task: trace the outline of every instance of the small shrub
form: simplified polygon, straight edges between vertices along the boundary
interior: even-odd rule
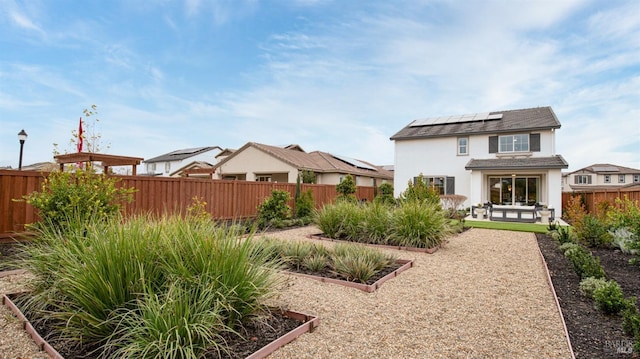
[[[623,227],[628,229],[639,237],[640,237],[640,202],[631,200],[625,194],[624,199],[616,198],[615,205],[610,207],[607,213],[607,217],[612,227],[617,228]]]
[[[315,205],[313,194],[313,192],[310,188],[309,190],[302,192],[296,202],[296,217],[299,218],[310,217],[313,213]]]
[[[462,195],[457,195],[441,195],[440,198],[442,207],[447,213],[448,218],[453,219],[460,219],[465,217],[466,211],[461,213],[460,209],[463,204],[466,201],[467,197]]]
[[[577,195],[570,197],[565,212],[567,219],[573,227],[577,230],[581,227],[583,217],[587,213],[583,203],[582,202],[582,197]]]
[[[41,191],[35,191],[23,198],[36,209],[41,219],[40,226],[49,225],[60,230],[66,230],[71,223],[81,225],[95,219],[105,219],[119,214],[121,205],[132,200],[135,189],[117,187],[119,180],[102,174],[97,174],[91,171],[83,171],[79,170],[74,173],[66,172],[52,172],[42,183]]]
[[[258,206],[257,221],[259,228],[264,228],[279,220],[285,220],[291,218],[291,207],[286,203],[291,199],[289,192],[281,190],[273,190],[270,197],[264,200],[265,201]]]
[[[640,339],[640,315],[637,308],[635,304],[635,296],[628,299],[629,305],[625,308],[621,312],[623,319],[623,329],[625,333],[634,337]]]
[[[301,174],[302,183],[309,184],[315,184],[316,182],[316,175],[314,171],[310,170],[303,170]]]
[[[206,209],[207,203],[202,197],[194,196],[191,201],[191,204],[187,208],[187,215],[194,219],[203,220],[210,220],[211,216]]]
[[[601,288],[607,284],[606,279],[602,278],[587,277],[580,282],[579,287],[581,293],[586,297],[593,298],[595,290]]]
[[[608,314],[616,314],[626,308],[628,304],[620,287],[617,282],[611,280],[602,286],[595,289],[593,295],[596,307],[604,312]]]
[[[582,225],[576,228],[578,238],[588,246],[591,247],[604,247],[610,244],[612,239],[610,234],[607,230],[607,226],[599,219],[595,215],[587,214],[582,217]]]
[[[387,205],[396,205],[396,200],[394,196],[394,189],[392,183],[382,183],[378,189],[379,194],[374,198],[374,203],[379,203]]]
[[[626,227],[621,227],[609,232],[612,238],[612,245],[615,247],[620,249],[623,253],[630,254],[635,254],[639,251],[632,249],[634,242],[638,242],[637,236]]]
[[[346,175],[336,187],[336,190],[338,194],[338,199],[352,201],[356,200],[357,201],[354,195],[356,193],[357,189],[354,179],[351,175]]]
[[[404,192],[400,194],[400,199],[407,202],[414,201],[423,202],[425,201],[432,204],[436,204],[440,207],[440,197],[438,192],[427,184],[422,174],[414,178],[414,181],[409,180],[407,188]]]
[[[562,244],[575,242],[573,235],[570,229],[570,227],[566,226],[565,227],[561,226],[559,226],[557,230],[553,232],[551,232],[552,237],[562,245]]]
[[[594,258],[589,251],[581,246],[576,246],[565,251],[565,255],[571,262],[575,272],[581,279],[589,277],[600,278],[604,278],[605,276],[604,270],[600,263],[599,258]]]
[[[576,243],[571,242],[567,242],[562,244],[558,247],[561,252],[566,255],[566,253],[569,249],[576,248],[580,248],[580,245]]]

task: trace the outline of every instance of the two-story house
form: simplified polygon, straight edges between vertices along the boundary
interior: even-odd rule
[[[138,172],[144,173],[148,176],[162,176],[166,177],[175,176],[180,176],[179,170],[189,166],[188,164],[202,162],[212,165],[216,163],[216,155],[222,152],[222,148],[215,146],[201,147],[177,150],[148,159],[143,161],[144,170]]]
[[[457,116],[448,116],[416,120],[411,122],[390,138],[395,144],[395,163],[394,186],[396,196],[405,190],[409,181],[422,174],[429,184],[439,190],[441,194],[460,194],[467,197],[466,205],[490,202],[503,205],[531,205],[537,203],[555,208],[557,213],[561,213],[561,170],[569,167],[563,157],[555,153],[555,132],[561,125],[550,106],[526,109],[488,112]]]
[[[563,181],[562,186],[564,192],[568,192],[603,189],[617,189],[630,186],[640,185],[640,170],[611,164],[595,164],[580,169],[569,173],[563,174]]]

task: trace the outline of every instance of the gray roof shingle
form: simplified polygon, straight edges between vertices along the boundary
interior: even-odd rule
[[[525,169],[564,169],[568,168],[568,164],[564,158],[560,155],[554,155],[556,156],[544,157],[512,158],[482,159],[472,159],[466,164],[465,169],[468,170],[485,170],[494,169],[498,170]]]
[[[557,118],[551,107],[538,107],[534,108],[490,112],[491,115],[503,114],[501,119],[470,122],[451,123],[411,127],[413,121],[406,126],[389,139],[396,140],[445,137],[463,135],[493,133],[502,133],[518,131],[525,131],[547,129],[556,129],[561,127],[560,123]]]
[[[178,150],[165,154],[148,159],[143,162],[147,163],[162,162],[177,161],[192,157],[197,155],[217,148],[221,151],[223,150],[217,146],[208,146],[204,147],[201,147],[185,149]]]

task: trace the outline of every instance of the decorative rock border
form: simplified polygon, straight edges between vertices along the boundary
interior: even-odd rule
[[[291,342],[303,334],[314,331],[319,324],[319,318],[314,316],[292,311],[285,311],[277,310],[278,313],[289,318],[302,322],[302,324],[281,337],[263,347],[246,358],[247,359],[263,359],[281,347]],[[54,349],[49,343],[44,340],[20,310],[7,295],[3,295],[2,300],[2,304],[10,310],[23,324],[23,328],[32,338],[37,345],[53,359],[63,359],[65,358]]]
[[[328,237],[323,236],[323,232],[318,234],[313,234],[306,236],[311,239],[323,240],[335,242],[346,243],[357,243],[362,244],[368,246],[376,247],[384,249],[393,249],[409,251],[425,253],[432,254],[436,252],[442,245],[438,245],[430,248],[421,248],[413,247],[399,246],[376,244],[362,243],[336,239]]]
[[[373,284],[366,284],[331,278],[286,271],[286,273],[323,282],[341,285],[358,289],[370,293],[375,291],[385,282],[395,277],[404,271],[407,270],[413,266],[413,260],[403,260],[401,259],[396,261],[397,264],[401,264],[401,267],[381,278]]]

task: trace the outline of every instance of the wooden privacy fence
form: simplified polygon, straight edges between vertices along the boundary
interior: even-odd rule
[[[137,176],[113,176],[120,179],[119,186],[135,188],[134,201],[125,206],[124,212],[128,215],[139,213],[179,213],[185,211],[188,206],[192,204],[195,197],[206,203],[206,209],[215,219],[229,219],[253,217],[257,212],[257,206],[270,196],[272,190],[283,190],[288,192],[294,197],[296,185],[291,183],[281,183],[234,181],[186,178],[149,177]],[[44,178],[49,174],[29,171],[0,170],[0,237],[23,231],[25,224],[36,222],[37,218],[34,208],[21,200],[23,196],[40,189]],[[312,190],[316,208],[333,201],[337,197],[336,185],[301,184],[301,191]],[[358,186],[356,194],[357,199],[371,201],[374,197],[374,188]],[[293,208],[293,200],[288,204]]]
[[[616,198],[624,199],[626,197],[633,201],[640,201],[640,188],[637,188],[601,190],[588,191],[572,192],[563,192],[562,197],[562,208],[568,208],[569,199],[573,196],[580,196],[585,206],[586,211],[592,213],[596,210],[598,202],[608,202],[612,204],[615,202]]]

